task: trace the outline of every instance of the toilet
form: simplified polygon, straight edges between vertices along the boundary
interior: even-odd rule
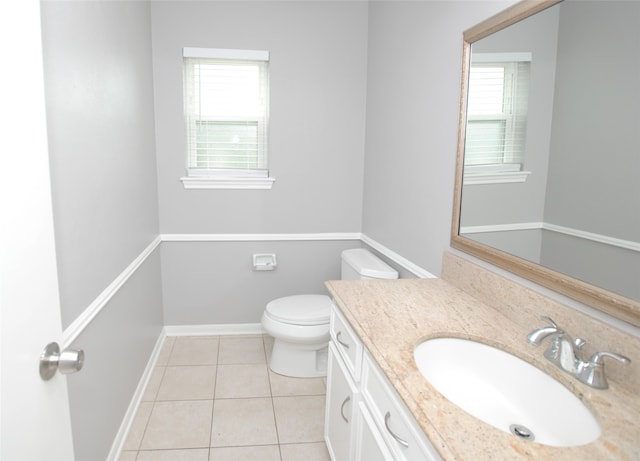
[[[326,376],[330,310],[332,305],[331,297],[324,295],[310,294],[289,296],[276,299],[268,303],[263,314],[261,322],[265,331],[275,339],[269,364],[270,370],[282,375],[294,377],[317,377]],[[341,280],[368,279],[398,279],[398,273],[393,269],[366,249],[359,248],[342,251]]]

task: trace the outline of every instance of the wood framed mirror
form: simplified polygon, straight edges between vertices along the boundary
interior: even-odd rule
[[[553,0],[524,0],[464,32],[461,95],[451,246],[638,327],[640,323],[640,119],[637,114],[640,91],[636,76],[640,75],[640,40],[636,40],[640,22],[640,2]],[[491,91],[498,95],[497,110],[480,105]],[[483,79],[492,81],[490,91],[483,87]]]

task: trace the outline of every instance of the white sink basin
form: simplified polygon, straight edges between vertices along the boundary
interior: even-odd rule
[[[515,436],[550,446],[574,446],[587,444],[597,439],[602,434],[597,420],[578,398],[560,383],[539,369],[504,351],[474,341],[451,338],[437,338],[420,343],[414,350],[414,358],[421,373],[440,393],[463,410],[481,420]]]

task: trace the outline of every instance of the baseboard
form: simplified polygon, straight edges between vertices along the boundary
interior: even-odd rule
[[[131,427],[145,391],[155,367],[167,334],[163,328],[157,340],[148,362],[129,405],[119,429],[116,435],[107,459],[107,461],[118,461],[121,452]]]

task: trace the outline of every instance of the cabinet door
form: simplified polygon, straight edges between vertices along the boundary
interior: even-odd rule
[[[364,402],[359,402],[357,413],[357,427],[355,437],[355,459],[363,461],[384,461],[393,460],[393,457],[388,449],[384,440],[374,422]]]
[[[328,357],[327,388],[325,423],[325,438],[332,461],[347,461],[353,459],[352,453],[352,440],[354,412],[358,392],[334,346],[331,342],[329,346]]]

